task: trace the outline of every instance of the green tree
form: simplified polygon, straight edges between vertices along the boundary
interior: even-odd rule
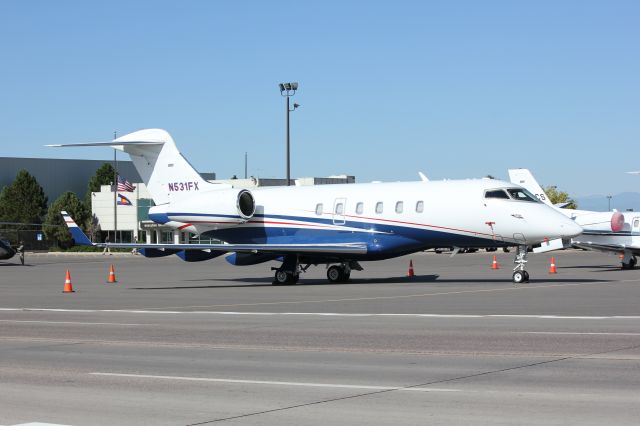
[[[84,204],[74,192],[67,191],[52,203],[48,210],[45,222],[44,232],[47,238],[58,243],[60,245],[70,245],[72,239],[71,235],[66,226],[60,212],[64,210],[68,212],[77,224],[84,230],[84,225],[90,221],[90,215]]]
[[[114,170],[113,166],[109,163],[104,163],[101,167],[97,169],[95,174],[91,177],[88,183],[88,186],[84,201],[86,209],[91,212],[91,192],[99,192],[101,185],[109,185],[113,183],[114,177]]]
[[[35,178],[25,170],[20,170],[15,179],[10,185],[4,187],[0,194],[0,221],[5,222],[36,223],[41,223],[47,208],[47,199],[42,188]]]
[[[542,188],[544,189],[546,195],[552,204],[565,203],[569,203],[564,206],[564,208],[577,209],[577,203],[571,198],[567,192],[562,191],[558,190],[556,186],[547,186]]]

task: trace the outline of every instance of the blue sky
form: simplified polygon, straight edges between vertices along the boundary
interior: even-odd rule
[[[185,156],[201,171],[215,171],[220,178],[243,174],[245,150],[249,153],[249,174],[265,177],[284,177],[284,103],[276,84],[282,81],[300,81],[300,90],[292,100],[302,105],[292,116],[292,176],[355,174],[358,180],[415,180],[420,170],[433,179],[478,177],[489,174],[506,179],[508,167],[529,167],[543,184],[556,185],[576,196],[639,190],[640,178],[623,172],[640,169],[640,22],[640,1],[449,1],[445,2],[269,1],[113,1],[105,2],[0,1],[0,156],[110,159],[113,152],[102,150],[43,148],[44,143],[70,143],[108,140],[115,129],[120,134],[152,126],[168,129]]]

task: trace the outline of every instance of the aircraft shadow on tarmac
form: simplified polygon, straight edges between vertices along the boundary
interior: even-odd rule
[[[564,266],[560,269],[592,269],[591,273],[592,272],[602,272],[619,271],[623,269],[619,266],[605,265],[576,265],[574,266]]]
[[[360,285],[406,283],[421,283],[434,282],[439,279],[439,275],[417,275],[412,278],[402,277],[392,278],[352,279],[345,283],[330,283],[325,280],[317,279],[302,280],[293,286],[313,286],[318,285],[323,286],[346,285]],[[204,282],[211,281],[215,282],[219,281],[228,282],[247,283],[245,284],[217,285],[193,286],[178,286],[156,287],[140,287],[130,288],[133,290],[157,290],[180,289],[213,288],[234,288],[272,286],[273,277],[264,277],[262,278],[243,278],[223,279],[211,278],[182,280],[185,282]]]
[[[24,265],[23,265],[19,263],[1,262],[0,261],[0,266],[5,267],[17,266],[24,267],[32,267],[33,265],[25,263]]]
[[[513,284],[511,280],[507,279],[502,280],[490,279],[439,279],[439,275],[422,275],[411,278],[404,277],[392,278],[352,279],[346,283],[329,283],[325,280],[318,279],[302,280],[294,286],[313,286],[358,285],[393,284],[414,284],[431,283],[436,282],[442,284],[449,283],[453,284],[484,283],[500,283]],[[135,287],[130,289],[135,290],[164,290],[187,289],[224,288],[240,288],[263,287],[272,286],[272,278],[268,277],[262,278],[245,278],[223,279],[212,278],[184,280],[184,282],[215,282],[219,281],[228,282],[235,282],[239,284],[222,285],[182,286],[150,287]],[[601,279],[548,278],[546,279],[534,279],[529,284],[548,284],[571,283],[606,283],[612,281]],[[528,284],[522,284],[524,287]]]

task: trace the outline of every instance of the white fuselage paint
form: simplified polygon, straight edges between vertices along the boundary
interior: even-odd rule
[[[470,180],[355,184],[327,185],[323,186],[255,188],[252,192],[256,202],[256,215],[248,221],[235,217],[220,217],[216,215],[217,191],[202,193],[160,206],[153,207],[150,213],[167,215],[171,225],[199,233],[215,231],[230,227],[240,228],[307,229],[317,231],[314,235],[320,236],[329,231],[349,233],[351,241],[373,243],[381,237],[393,235],[415,239],[426,245],[434,245],[429,241],[420,238],[435,238],[437,243],[444,243],[447,238],[454,240],[463,236],[468,246],[472,246],[475,239],[480,247],[490,241],[512,244],[522,243],[533,244],[544,240],[574,235],[581,231],[573,222],[543,203],[498,199],[485,199],[485,190],[500,188],[514,188],[513,184],[496,180]],[[418,202],[422,202],[423,211],[417,211]],[[375,208],[382,202],[382,212]],[[226,232],[225,236],[232,236],[233,232]]]
[[[540,202],[509,199],[485,198],[485,190],[518,187],[514,184],[490,179],[433,181],[257,188],[251,191],[255,204],[255,214],[239,213],[239,189],[204,181],[178,150],[170,134],[163,129],[144,129],[120,137],[110,142],[75,145],[111,147],[129,153],[156,204],[149,212],[150,219],[182,231],[200,234],[206,233],[224,242],[236,245],[248,244],[257,246],[255,253],[273,253],[274,245],[306,245],[309,250],[341,260],[352,260],[356,258],[342,255],[340,250],[350,250],[359,255],[356,260],[377,260],[434,247],[482,247],[506,245],[532,245],[547,239],[568,238],[578,234],[583,230],[571,220]],[[423,201],[424,211],[416,211],[416,203]],[[87,237],[76,231],[76,236],[90,244]],[[287,253],[286,247],[275,252]],[[382,202],[382,211],[375,207]],[[317,211],[318,204],[322,204],[322,211]],[[362,212],[358,208],[358,203],[362,203]],[[289,252],[298,253],[294,247]]]
[[[555,209],[574,221],[583,228],[583,233],[570,240],[571,244],[588,249],[613,253],[625,253],[625,259],[627,263],[633,254],[640,254],[640,212],[620,212],[625,220],[621,229],[616,231],[612,230],[612,217],[615,212],[602,212],[555,207],[546,196],[545,192],[528,169],[509,169],[510,181],[524,187],[550,207]],[[558,245],[557,248],[562,248],[566,245]]]

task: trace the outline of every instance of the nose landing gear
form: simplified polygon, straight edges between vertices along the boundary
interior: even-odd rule
[[[527,246],[519,245],[516,249],[516,255],[514,261],[515,266],[513,276],[513,283],[518,284],[525,282],[529,282],[529,273],[525,269],[525,265],[527,262]]]

